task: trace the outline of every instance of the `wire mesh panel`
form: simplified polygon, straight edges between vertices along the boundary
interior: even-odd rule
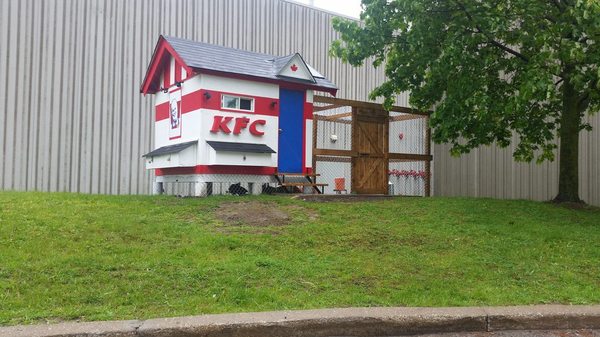
[[[190,183],[184,182],[185,183],[175,182],[163,183],[164,194],[171,195],[186,197],[190,196],[194,196],[195,187],[194,183]]]
[[[274,175],[223,174],[221,175],[193,175],[185,176],[163,177],[157,181],[161,184],[156,188],[161,190],[162,193],[169,195],[203,197],[217,195],[236,195],[240,196],[252,194],[267,194],[293,192],[290,190],[281,189]]]
[[[390,195],[417,196],[426,196],[426,181],[427,173],[425,169],[425,162],[421,161],[412,161],[390,160],[388,173],[389,179],[389,186],[388,190]]]
[[[324,194],[339,194],[350,193],[351,189],[351,157],[327,156],[320,156],[317,158],[315,171],[321,175],[317,177],[317,182],[328,184],[322,188]]]
[[[426,139],[425,135],[427,126],[427,120],[426,116],[409,114],[405,113],[390,112],[389,137],[389,151],[393,153],[426,154]]]
[[[316,124],[316,131],[315,144],[316,148],[323,149],[352,150],[352,118],[351,120],[352,107],[339,107],[326,110],[322,110],[315,114],[314,121]],[[319,110],[319,104],[314,108]]]
[[[419,114],[412,114],[392,111],[390,114],[389,139],[390,155],[388,177],[389,175],[389,193],[395,195],[418,196],[429,196],[431,172],[430,174],[430,153],[428,121],[428,116]]]
[[[336,194],[351,193],[351,187],[352,176],[351,167],[351,157],[347,155],[340,155],[339,151],[351,152],[352,148],[352,107],[314,102],[314,118],[313,120],[315,132],[313,141],[314,151],[314,172],[319,175],[314,178],[318,183],[327,185],[321,187],[324,194]]]

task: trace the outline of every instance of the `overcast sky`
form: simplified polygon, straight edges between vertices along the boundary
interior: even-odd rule
[[[360,6],[361,0],[294,0],[302,3],[309,4],[314,3],[314,6],[328,10],[334,12],[346,15],[352,17],[358,18],[361,10]]]

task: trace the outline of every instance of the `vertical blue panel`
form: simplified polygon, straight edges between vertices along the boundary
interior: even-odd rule
[[[303,116],[304,96],[304,92],[285,89],[280,89],[280,106],[279,127],[280,131],[279,136],[278,171],[282,173],[301,173],[303,170],[303,145],[304,123]]]

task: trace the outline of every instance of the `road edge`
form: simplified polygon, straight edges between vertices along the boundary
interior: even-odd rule
[[[531,306],[487,307],[452,307],[442,308],[408,307],[345,308],[206,315],[138,320],[47,324],[0,327],[0,337],[132,337],[136,336],[149,337],[218,337],[233,336],[244,337],[249,336],[276,337],[365,336],[392,336],[444,332],[479,332],[513,330],[600,329],[600,305],[579,306],[571,305],[535,305]]]

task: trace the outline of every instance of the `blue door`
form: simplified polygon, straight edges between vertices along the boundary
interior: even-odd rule
[[[303,116],[304,96],[304,92],[285,89],[280,89],[280,97],[279,134],[278,171],[282,173],[303,173],[303,149],[304,121]]]

